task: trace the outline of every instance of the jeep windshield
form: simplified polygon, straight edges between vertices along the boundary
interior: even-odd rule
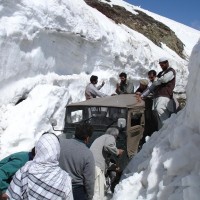
[[[99,106],[71,106],[66,109],[65,125],[65,129],[74,129],[74,127],[78,124],[86,122],[90,123],[94,128],[96,130],[101,130],[105,131],[108,127],[114,126],[115,127],[117,126],[117,122],[119,118],[125,118],[126,120],[127,113],[126,115],[127,110],[124,108],[109,107]]]

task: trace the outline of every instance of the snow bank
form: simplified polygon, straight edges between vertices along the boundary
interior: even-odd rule
[[[106,70],[119,71],[113,75],[117,75],[120,70],[126,70],[135,80],[142,76],[146,76],[146,72],[151,68],[159,69],[157,62],[158,58],[163,55],[167,55],[172,61],[174,68],[180,70],[180,74],[184,74],[187,70],[185,62],[176,55],[176,56],[158,47],[142,35],[134,31],[127,30],[127,27],[117,25],[96,10],[86,5],[83,0],[77,0],[73,1],[67,0],[56,1],[52,0],[37,1],[19,0],[17,2],[9,1],[2,1],[0,13],[0,47],[1,51],[0,56],[0,75],[1,88],[9,82],[32,76],[54,72],[60,75],[78,74],[82,72],[91,73],[97,70]]]
[[[21,0],[13,1],[11,0],[1,1],[0,10],[0,145],[1,149],[0,154],[0,159],[14,152],[24,150],[29,150],[41,133],[52,129],[48,119],[55,118],[58,120],[58,129],[62,129],[66,104],[70,102],[76,102],[84,99],[84,89],[89,80],[90,75],[94,74],[99,76],[99,81],[105,80],[106,84],[101,91],[108,94],[112,94],[120,72],[125,71],[129,76],[133,78],[135,86],[139,85],[139,79],[145,77],[149,69],[161,70],[157,61],[160,56],[168,56],[170,63],[177,71],[177,91],[184,91],[188,76],[187,61],[183,60],[173,52],[158,47],[142,35],[130,29],[123,25],[118,25],[103,15],[95,9],[91,8],[82,0],[62,0],[58,1],[52,0],[35,1]],[[124,6],[128,5],[124,1]]]
[[[194,200],[198,200],[200,192],[200,163],[199,159],[200,155],[200,130],[199,115],[200,111],[199,104],[200,93],[198,87],[200,72],[200,62],[199,58],[200,54],[200,40],[194,48],[189,62],[189,69],[190,73],[189,78],[189,82],[187,86],[187,96],[188,98],[186,107],[176,115],[175,114],[169,119],[165,123],[163,127],[159,132],[155,132],[143,147],[141,151],[133,158],[127,167],[124,177],[128,176],[116,188],[113,200],[119,200],[123,199],[130,200],[134,199],[145,200],[155,199],[162,200],[178,200],[176,199],[185,200],[191,199]]]
[[[184,91],[188,76],[187,63],[173,52],[166,48],[161,49],[142,35],[123,25],[117,25],[96,10],[86,5],[83,0],[62,0],[58,1],[52,0],[36,0],[32,1],[24,0],[3,0],[0,6],[0,137],[0,159],[14,152],[31,149],[39,136],[45,131],[52,130],[49,120],[56,117],[58,124],[57,129],[62,129],[66,104],[79,101],[84,99],[84,90],[91,74],[99,75],[99,83],[104,79],[106,83],[101,91],[108,94],[112,94],[120,72],[125,71],[134,79],[134,85],[138,86],[138,79],[146,77],[147,70],[152,69],[160,70],[157,60],[162,55],[168,56],[171,66],[177,70],[177,80],[176,91]],[[199,199],[199,160],[200,144],[198,115],[200,109],[198,104],[200,100],[198,86],[200,46],[199,43],[194,49],[190,61],[190,81],[187,87],[188,102],[186,108],[176,115],[171,117],[160,131],[155,133],[129,166],[131,171],[137,172],[118,185],[113,199],[160,199],[165,200],[190,199],[194,200]],[[159,18],[165,23],[173,27],[185,44],[185,49],[189,55],[198,34],[193,30],[165,18]],[[112,3],[119,4],[125,7],[134,14],[135,7],[120,0],[112,0]]]

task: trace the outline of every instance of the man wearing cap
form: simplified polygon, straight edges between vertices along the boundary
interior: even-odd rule
[[[135,94],[139,94],[139,95],[143,93],[148,87],[148,80],[144,79],[140,79],[140,84],[135,93]]]
[[[141,95],[142,98],[147,96],[150,92],[153,92],[154,97],[153,102],[153,109],[157,112],[158,122],[158,129],[162,128],[163,122],[163,121],[170,117],[171,113],[175,112],[174,102],[173,97],[173,90],[175,86],[175,82],[176,74],[175,70],[169,66],[168,59],[165,57],[163,57],[159,59],[159,63],[162,69],[162,70],[157,76],[157,80],[153,82],[151,86]]]

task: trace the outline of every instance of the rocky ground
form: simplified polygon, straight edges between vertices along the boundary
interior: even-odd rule
[[[184,44],[182,42],[169,27],[149,16],[143,12],[138,10],[134,10],[139,14],[136,15],[128,11],[123,7],[117,6],[119,5],[113,5],[112,8],[109,4],[101,2],[98,0],[85,0],[86,3],[92,7],[95,8],[106,16],[114,21],[118,24],[123,24],[136,31],[144,35],[158,46],[161,47],[161,43],[162,43],[166,44],[169,48],[176,52],[177,54],[183,58],[184,58],[183,52],[184,48]],[[109,0],[106,1],[110,2]]]

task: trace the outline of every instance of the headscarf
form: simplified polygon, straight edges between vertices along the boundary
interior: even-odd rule
[[[7,192],[6,192],[11,199],[26,199],[30,200],[41,199],[55,200],[64,199],[73,199],[72,194],[72,190],[71,179],[68,174],[68,173],[63,170],[59,167],[59,163],[58,161],[60,154],[60,145],[57,137],[54,134],[48,133],[41,136],[35,147],[36,154],[33,160],[26,163],[24,167],[17,171],[9,187]]]

